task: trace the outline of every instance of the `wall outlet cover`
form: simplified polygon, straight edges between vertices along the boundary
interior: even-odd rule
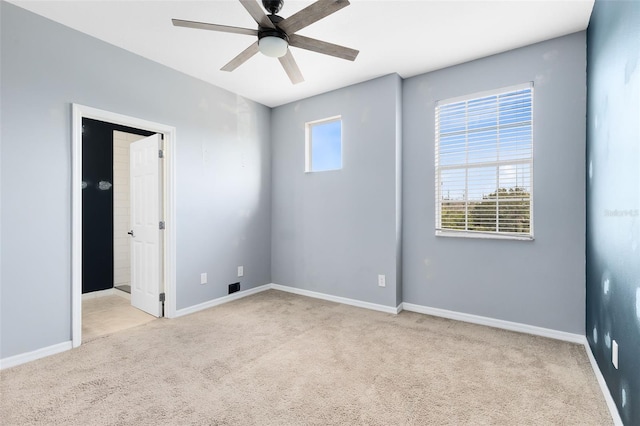
[[[378,276],[378,286],[382,287],[386,287],[386,276],[382,274],[381,274],[379,275]]]
[[[619,351],[617,342],[614,339],[612,342],[612,363],[617,370],[618,368],[618,353]]]
[[[239,277],[243,277],[244,273],[244,270],[243,266],[238,266],[237,271],[237,276]]]
[[[201,273],[200,280],[200,284],[206,284],[207,282],[207,273]]]

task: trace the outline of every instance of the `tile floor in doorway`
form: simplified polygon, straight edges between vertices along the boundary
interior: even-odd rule
[[[100,336],[116,332],[147,323],[156,319],[158,319],[138,309],[131,306],[130,302],[127,298],[116,295],[109,295],[83,300],[82,305],[82,341],[85,342],[92,340]]]

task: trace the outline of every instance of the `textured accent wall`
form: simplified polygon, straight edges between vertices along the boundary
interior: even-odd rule
[[[587,140],[587,309],[586,316],[587,338],[624,423],[628,425],[640,425],[640,1],[596,1],[588,31],[588,117]],[[614,339],[619,346],[619,369],[612,365],[612,348]]]

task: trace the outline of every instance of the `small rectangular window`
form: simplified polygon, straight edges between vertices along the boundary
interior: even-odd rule
[[[338,170],[342,168],[342,140],[341,117],[339,116],[322,120],[306,123],[306,157],[305,172],[311,172]]]
[[[533,157],[533,125],[532,121],[533,101],[533,91],[532,82],[527,84],[438,102],[436,106],[436,142],[435,147],[436,191],[436,235],[528,239],[533,238],[532,207]]]

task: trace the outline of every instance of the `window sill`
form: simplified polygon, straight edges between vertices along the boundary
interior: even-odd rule
[[[534,239],[533,235],[510,235],[478,232],[452,231],[447,230],[443,231],[436,230],[435,234],[437,237],[454,238],[488,239],[506,240],[529,241],[533,241]]]
[[[335,169],[316,170],[305,170],[305,174],[312,174],[330,172],[337,172],[342,170],[342,168],[337,168]]]

